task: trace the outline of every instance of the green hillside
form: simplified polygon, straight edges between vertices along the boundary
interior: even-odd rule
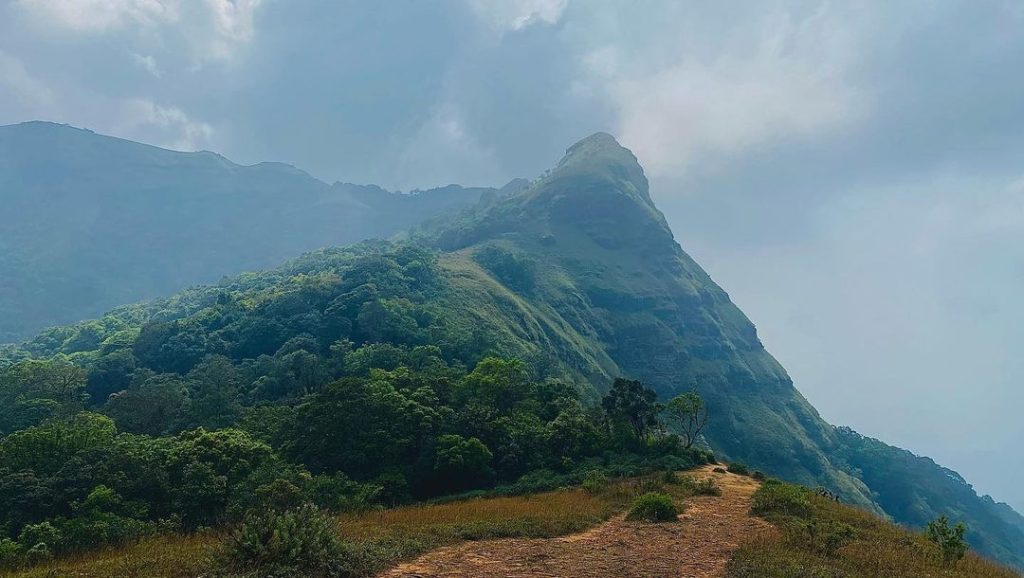
[[[386,237],[425,218],[476,202],[488,189],[466,189],[454,186],[408,195],[390,193],[374,186],[328,185],[291,166],[273,162],[241,167],[214,153],[179,153],[52,123],[34,122],[0,127],[0,231],[0,344],[26,338],[46,327],[95,317],[120,304],[162,296],[195,284],[214,282],[224,275],[275,265],[304,251],[376,237]]]
[[[78,402],[46,390],[31,399],[11,395],[4,433],[75,412],[79,403],[112,417],[119,431],[181,438],[192,427],[238,426],[314,474],[344,473],[363,483],[394,489],[379,476],[398,476],[412,493],[427,495],[438,492],[417,461],[445,435],[462,436],[449,442],[460,452],[484,456],[465,440],[481,441],[494,462],[473,472],[467,487],[483,487],[544,469],[547,476],[572,476],[589,459],[615,464],[637,455],[694,459],[678,452],[601,437],[598,398],[620,376],[641,380],[666,398],[695,388],[707,402],[712,416],[705,438],[719,455],[807,485],[824,485],[848,501],[918,526],[942,513],[968,524],[971,543],[984,554],[1024,568],[1024,533],[1018,513],[977,495],[961,477],[925,459],[825,423],[759,342],[754,326],[677,243],[649,195],[646,177],[633,155],[603,133],[573,145],[555,169],[515,194],[491,197],[465,213],[431,222],[397,243],[373,243],[310,253],[271,271],[246,274],[149,303],[120,308],[97,321],[47,331],[4,355],[20,371],[10,381],[24,388],[24,358],[60,355],[84,368],[85,400]],[[360,428],[316,429],[364,418],[366,391],[385,392],[389,433],[405,439],[398,454],[371,444]],[[567,423],[589,431],[560,462],[548,442]],[[151,419],[140,420],[138,410],[151,409],[156,399],[166,406]],[[514,371],[495,359],[522,359],[527,365]],[[548,379],[575,386],[572,394]],[[430,423],[430,439],[416,437]],[[387,471],[385,465],[419,464]]]

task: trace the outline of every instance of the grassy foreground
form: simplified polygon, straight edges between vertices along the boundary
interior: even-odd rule
[[[753,513],[771,522],[775,527],[740,547],[728,565],[727,578],[892,578],[896,577],[991,578],[1019,578],[1017,573],[970,553],[963,559],[951,565],[944,564],[940,550],[924,536],[889,523],[868,512],[823,498],[808,489],[772,480],[763,485],[753,497]]]
[[[465,540],[512,537],[549,537],[578,532],[603,521],[626,508],[636,495],[655,489],[663,489],[678,499],[692,494],[691,488],[684,484],[663,485],[660,478],[651,477],[616,482],[599,491],[586,491],[579,487],[525,496],[479,498],[436,504],[410,506],[337,516],[338,527],[343,538],[363,554],[359,573],[369,576],[396,563],[441,546]],[[22,578],[45,578],[71,576],[86,578],[117,577],[189,578],[197,576],[238,576],[222,568],[220,552],[226,538],[225,534],[203,533],[189,536],[168,535],[151,538],[130,545],[64,558],[10,575]]]

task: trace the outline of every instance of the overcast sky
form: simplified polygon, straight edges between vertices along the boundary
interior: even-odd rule
[[[654,196],[682,242],[755,322],[765,343],[827,419],[921,453],[962,472],[979,489],[1024,510],[1024,354],[1024,5],[1017,1],[739,2],[609,2],[601,0],[453,0],[449,2],[297,0],[0,0],[0,124],[44,118],[180,150],[211,149],[239,162],[286,161],[325,179],[377,184],[400,190],[450,183],[499,185],[515,176],[535,176],[554,163],[569,144],[597,130],[610,131],[637,154],[650,176]]]

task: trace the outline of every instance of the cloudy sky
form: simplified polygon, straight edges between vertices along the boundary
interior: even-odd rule
[[[686,249],[702,263],[757,324],[765,343],[827,419],[925,454],[960,471],[980,489],[1024,510],[1024,419],[1024,301],[1024,7],[1017,1],[803,2],[799,1],[683,2],[576,0],[484,0],[357,2],[331,0],[0,0],[0,124],[45,118],[176,149],[211,149],[245,164],[269,159],[290,162],[324,179],[374,183],[400,190],[450,183],[499,185],[513,177],[538,175],[571,143],[596,130],[610,131],[639,156],[651,178],[654,195]]]

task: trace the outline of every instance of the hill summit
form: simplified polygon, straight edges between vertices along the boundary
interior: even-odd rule
[[[636,195],[647,204],[653,206],[649,193],[648,181],[637,159],[630,150],[620,145],[614,137],[606,133],[598,132],[580,141],[568,148],[565,155],[557,165],[553,172],[562,177],[585,175],[592,179],[604,178],[619,185],[620,190],[631,195]]]

